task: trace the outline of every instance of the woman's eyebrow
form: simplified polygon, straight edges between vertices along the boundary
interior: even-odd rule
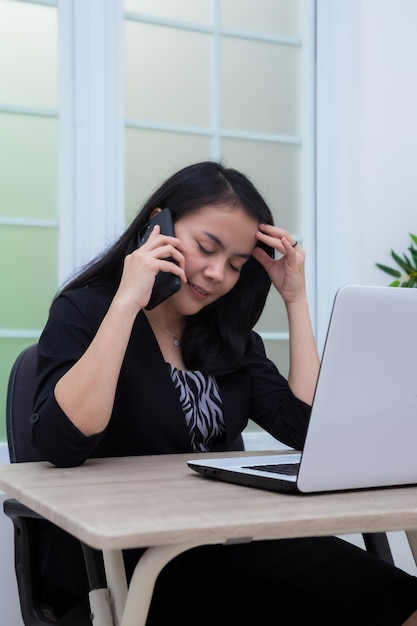
[[[225,247],[222,241],[215,235],[211,233],[207,232],[204,231],[204,234],[208,237],[215,243],[220,246],[224,251]],[[251,254],[237,253],[236,253],[232,256],[240,257],[245,259],[249,259],[251,256]]]

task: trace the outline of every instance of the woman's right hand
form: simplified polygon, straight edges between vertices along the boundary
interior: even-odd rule
[[[187,282],[185,271],[184,246],[178,238],[161,234],[159,225],[155,225],[147,241],[140,247],[136,249],[125,258],[122,276],[115,298],[119,303],[123,302],[125,306],[131,307],[137,312],[148,305],[157,274],[161,271],[169,272],[179,277],[183,283]],[[169,261],[168,257],[174,259],[176,263]]]
[[[184,268],[184,247],[178,238],[160,234],[159,226],[155,226],[147,242],[142,246],[126,256],[121,281],[110,306],[94,338],[88,348],[80,358],[62,377],[56,384],[55,395],[58,403],[67,416],[81,432],[88,436],[102,432],[106,427],[111,415],[120,371],[134,322],[139,310],[145,307],[149,301],[156,276],[159,271],[168,271],[180,277],[186,283]],[[166,260],[171,256],[179,265]]]

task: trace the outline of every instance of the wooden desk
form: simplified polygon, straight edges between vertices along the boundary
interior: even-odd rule
[[[95,459],[78,468],[58,469],[45,462],[4,465],[0,466],[0,488],[13,497],[84,542],[104,552],[113,612],[112,623],[124,626],[139,626],[145,623],[154,580],[165,563],[182,551],[196,545],[279,538],[402,530],[417,531],[417,487],[410,487],[316,495],[285,495],[223,483],[204,478],[187,467],[188,454],[159,456]],[[152,546],[140,561],[131,582],[128,593],[120,549]]]

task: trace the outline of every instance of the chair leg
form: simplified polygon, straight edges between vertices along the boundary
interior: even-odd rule
[[[107,582],[105,574],[103,555],[101,551],[94,549],[87,545],[81,542],[89,583],[90,590],[89,595],[89,601],[91,612],[91,619],[93,626],[113,626],[114,622],[109,591],[107,587]]]
[[[364,541],[366,550],[377,556],[383,560],[391,564],[394,564],[394,561],[389,543],[386,533],[364,533],[363,536]]]

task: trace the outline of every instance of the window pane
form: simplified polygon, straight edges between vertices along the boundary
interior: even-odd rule
[[[210,72],[211,44],[208,35],[127,21],[125,30],[126,38],[126,114],[128,118],[138,118],[149,121],[204,126],[208,126],[210,122]]]
[[[256,330],[259,332],[269,332],[286,333],[288,330],[287,316],[284,304],[281,297],[275,289],[272,286],[268,298],[268,306],[265,308],[261,318],[258,323]]]
[[[298,47],[251,41],[223,37],[221,49],[221,123],[224,128],[245,130],[255,132],[274,133],[288,135],[298,135],[300,126],[299,119],[300,102],[299,95],[300,67],[301,51]]]
[[[280,372],[286,377],[288,376],[289,366],[289,346],[287,340],[264,340],[266,352],[268,357],[276,364]]]
[[[57,10],[53,7],[49,7],[10,0],[3,0],[0,4],[0,103],[29,107],[50,108],[56,109],[57,104]]]
[[[57,289],[58,273],[58,227],[43,226],[43,222],[57,224],[58,214],[57,190],[58,146],[58,100],[57,91],[58,51],[58,22],[56,6],[43,6],[35,3],[12,0],[0,0],[0,245],[1,298],[0,317],[0,393],[3,406],[5,405],[7,381],[14,360],[23,348],[35,342],[46,321],[51,300]],[[4,411],[0,423],[0,441],[5,439]]]
[[[300,228],[301,200],[300,190],[301,184],[301,146],[268,142],[227,139],[223,139],[221,143],[222,156],[230,165],[245,172],[257,185],[269,203],[273,212],[276,223],[293,233],[298,233]]]
[[[2,139],[0,143],[0,180],[1,214],[11,217],[38,219],[57,219],[57,145],[58,123],[57,119],[22,115],[0,114],[0,135]]]
[[[297,37],[299,33],[299,22],[300,0],[294,0],[252,0],[221,0],[220,5],[222,27],[247,30],[287,36],[293,37]]]
[[[163,180],[178,169],[191,163],[210,158],[210,138],[193,135],[185,135],[177,133],[148,131],[128,128],[126,132],[126,195],[127,221],[131,220],[142,203]]]
[[[58,234],[56,229],[39,227],[13,226],[2,226],[0,233],[1,300],[3,304],[0,308],[0,328],[15,329],[39,329],[44,326],[51,300],[57,288],[58,274],[58,267],[55,261],[58,253]],[[11,264],[11,259],[16,259],[15,263]]]
[[[211,22],[211,12],[212,0],[175,0],[175,3],[171,0],[125,0],[125,11],[135,12],[162,18],[170,18],[179,21],[187,21],[207,24]]]

